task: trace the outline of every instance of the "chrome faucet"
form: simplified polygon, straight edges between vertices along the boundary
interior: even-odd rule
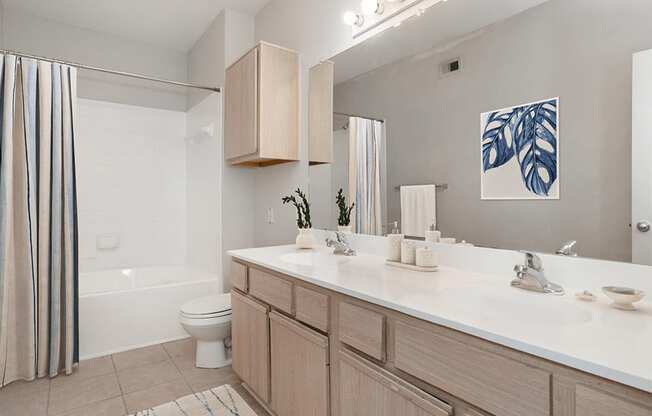
[[[335,240],[330,237],[326,238],[326,243],[328,247],[334,247],[334,255],[356,256],[356,251],[351,248],[349,244],[348,240],[346,236],[343,232],[337,231],[335,233]]]
[[[573,240],[567,242],[563,244],[561,248],[556,251],[556,254],[559,255],[572,257],[576,257],[579,255],[578,254],[575,249],[577,244],[577,241]]]
[[[564,290],[561,286],[551,282],[545,277],[542,261],[536,254],[529,252],[523,252],[525,255],[525,260],[524,264],[518,264],[514,266],[514,270],[516,273],[516,277],[511,283],[512,286],[527,290],[545,293],[560,295],[564,295]]]

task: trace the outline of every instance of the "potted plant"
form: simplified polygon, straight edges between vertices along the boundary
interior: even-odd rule
[[[346,202],[346,198],[343,194],[342,188],[340,188],[336,197],[336,202],[339,210],[338,223],[338,230],[347,233],[351,233],[352,229],[350,224],[351,220],[351,213],[355,206],[355,203],[352,203],[349,207]]]
[[[295,241],[299,249],[310,249],[314,247],[315,243],[314,237],[312,231],[312,225],[310,211],[310,205],[304,192],[303,193],[299,187],[294,193],[298,196],[291,195],[283,197],[282,201],[284,205],[290,203],[295,206],[297,213],[297,219],[298,235]]]

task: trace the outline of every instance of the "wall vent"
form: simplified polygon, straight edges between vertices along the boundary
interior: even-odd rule
[[[440,75],[445,76],[461,71],[462,67],[462,62],[460,58],[456,58],[451,60],[446,61],[440,64]]]

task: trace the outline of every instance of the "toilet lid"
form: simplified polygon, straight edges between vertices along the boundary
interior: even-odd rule
[[[181,309],[181,313],[185,315],[199,316],[202,315],[214,315],[223,312],[229,312],[231,309],[231,299],[230,294],[226,293],[226,294],[213,295],[193,300],[182,305]]]

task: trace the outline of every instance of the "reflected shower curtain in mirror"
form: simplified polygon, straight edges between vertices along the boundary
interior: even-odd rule
[[[0,55],[0,318],[0,387],[16,380],[31,380],[38,377],[53,376],[63,372],[70,374],[78,360],[78,243],[75,159],[76,69],[65,66],[7,55]]]
[[[351,117],[349,123],[349,198],[356,203],[352,220],[352,229],[357,233],[376,235],[382,235],[381,196],[381,165],[383,122],[356,117]]]

